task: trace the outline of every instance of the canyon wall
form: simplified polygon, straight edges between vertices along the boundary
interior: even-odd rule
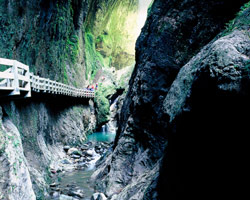
[[[102,71],[102,67],[111,67],[111,57],[113,57],[112,62],[118,69],[134,63],[134,49],[136,37],[133,33],[135,33],[138,4],[137,0],[127,1],[68,0],[64,1],[56,0],[22,0],[18,1],[0,0],[0,57],[17,60],[29,66],[34,74],[81,88],[85,87],[93,82],[98,82],[99,75],[95,80],[98,70]],[[96,121],[95,112],[102,113],[110,106],[107,98],[99,98],[98,102],[101,106],[94,108],[94,102],[83,100],[75,100],[71,98],[56,98],[51,95],[39,95],[34,92],[31,99],[23,99],[4,97],[0,98],[1,116],[1,151],[0,176],[4,181],[0,183],[0,199],[47,199],[51,170],[56,171],[61,169],[59,160],[64,156],[63,145],[77,145],[82,143],[88,134],[96,128]],[[99,120],[100,124],[104,123],[110,113],[106,114],[103,122]],[[20,153],[11,155],[12,151]],[[116,90],[111,90],[110,96]],[[107,80],[110,75],[108,69]],[[123,29],[124,25],[128,29]],[[4,70],[1,65],[0,70]]]
[[[150,10],[149,16],[136,45],[136,62],[135,69],[130,80],[128,92],[122,107],[117,135],[113,153],[109,155],[105,161],[99,163],[98,169],[93,176],[93,180],[97,180],[96,189],[104,193],[112,199],[171,199],[192,198],[197,199],[215,196],[217,192],[220,197],[233,194],[233,192],[226,194],[226,188],[237,188],[238,179],[237,172],[240,168],[237,163],[245,164],[241,160],[242,156],[237,157],[244,149],[245,144],[244,135],[247,122],[243,114],[249,113],[249,78],[248,74],[249,68],[249,3],[242,7],[247,1],[230,2],[226,1],[196,1],[192,0],[174,1],[155,0]]]

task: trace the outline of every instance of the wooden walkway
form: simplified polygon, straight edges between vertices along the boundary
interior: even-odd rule
[[[95,91],[90,91],[86,89],[80,89],[61,83],[48,79],[40,77],[35,75],[29,71],[29,66],[23,64],[15,60],[6,59],[0,58],[0,91],[5,91],[9,96],[16,95],[21,95],[21,93],[23,97],[31,97],[31,92],[48,93],[58,95],[62,95],[74,97],[79,98],[95,98]]]

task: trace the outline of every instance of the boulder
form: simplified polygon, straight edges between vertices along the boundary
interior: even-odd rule
[[[56,187],[60,184],[56,183],[52,183],[51,185],[50,183],[50,187]]]
[[[97,198],[99,194],[100,193],[95,193],[91,196],[91,200],[97,200]]]
[[[67,160],[69,159],[65,159],[60,162],[63,164],[72,164],[71,161]]]
[[[64,146],[63,148],[65,152],[69,152],[68,151],[70,148],[70,146]]]
[[[82,156],[82,153],[76,148],[70,148],[67,153],[69,155],[77,155]]]
[[[54,198],[58,198],[60,194],[58,193],[60,192],[54,192],[50,195]]]
[[[102,193],[94,193],[91,198],[91,200],[107,200],[107,197]]]
[[[73,154],[72,156],[71,154],[71,158],[75,159],[79,159],[81,156]]]
[[[97,196],[97,200],[107,200],[107,198],[103,193],[99,193],[98,198]]]
[[[61,196],[60,194],[59,200],[77,200],[77,199],[70,196],[69,196],[62,194]]]
[[[91,157],[92,157],[94,153],[93,150],[89,150],[85,152],[85,155]]]
[[[82,191],[80,190],[76,190],[78,191],[69,191],[68,195],[73,197],[82,198],[84,197],[84,195]]]

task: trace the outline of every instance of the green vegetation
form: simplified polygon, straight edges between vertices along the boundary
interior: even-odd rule
[[[148,8],[148,12],[147,10],[148,15],[150,15],[154,1],[155,0],[152,0]]]
[[[249,60],[245,63],[244,72],[243,70],[244,76],[245,76],[249,78],[250,78],[250,60]]]
[[[108,122],[110,115],[110,106],[108,98],[111,95],[115,93],[116,89],[114,85],[107,85],[103,86],[102,84],[103,83],[99,84],[99,87],[96,93],[95,103],[97,108],[97,126],[100,126]]]
[[[69,52],[70,58],[73,64],[75,64],[77,60],[79,51],[79,39],[77,35],[72,35],[71,37],[67,39],[67,51]]]
[[[91,81],[95,75],[98,68],[98,66],[96,64],[96,52],[94,44],[94,37],[90,32],[86,31],[85,34],[85,55],[86,69],[85,73],[86,79],[88,79],[88,75],[91,74],[91,79],[90,77]]]
[[[97,91],[96,94],[95,102],[97,107],[98,107],[97,118],[97,123],[100,125],[102,125],[108,122],[109,120],[110,111],[110,107],[109,100],[99,91]]]
[[[82,63],[84,58],[80,53],[81,40],[80,38],[82,30],[76,30],[73,22],[74,16],[74,11],[72,7],[74,1],[54,1],[51,5],[53,8],[48,19],[44,10],[40,10],[40,3],[38,2],[31,5],[33,7],[26,8],[23,2],[15,1],[9,4],[13,13],[6,9],[7,0],[1,0],[0,9],[0,57],[3,57],[11,59],[16,59],[30,66],[30,70],[36,74],[65,83],[69,83],[82,84],[85,78],[79,71],[84,71],[84,65],[78,66],[76,67],[77,64]],[[23,9],[23,16],[19,16],[18,11]],[[66,70],[65,66],[69,66],[70,70]],[[25,11],[29,8],[29,12]],[[42,14],[40,17],[38,13]]]
[[[238,14],[237,13],[238,16],[242,15],[244,11],[250,7],[250,0],[249,2],[243,5],[240,10]]]
[[[126,0],[123,1],[98,1],[98,6],[92,7],[87,18],[86,26],[85,31],[85,61],[87,70],[86,71],[86,78],[93,80],[98,69],[105,67],[115,67],[116,69],[120,69],[133,64],[135,59],[135,42],[137,38],[138,31],[137,20],[138,15],[137,11],[138,7],[138,0],[133,0],[133,2]]]
[[[250,0],[249,2],[245,4],[241,7],[239,12],[237,13],[235,18],[230,21],[226,24],[225,31],[223,32],[223,36],[230,34],[232,31],[242,26],[246,25],[250,25],[250,20],[249,16],[245,17],[244,14],[246,10],[250,8]]]

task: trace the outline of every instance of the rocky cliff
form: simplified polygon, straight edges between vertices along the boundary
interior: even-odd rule
[[[183,198],[202,199],[207,197],[214,198],[224,198],[228,193],[232,198],[235,190],[238,196],[237,187],[241,187],[239,178],[244,176],[243,166],[246,155],[246,131],[248,123],[246,116],[249,112],[249,72],[250,62],[249,3],[243,6],[246,0],[231,2],[224,0],[199,1],[191,0],[155,0],[149,11],[149,16],[136,45],[136,64],[129,84],[129,88],[122,107],[118,106],[118,132],[112,152],[99,162],[97,170],[94,175],[97,190],[104,193],[110,199],[126,200],[131,199],[178,199]],[[118,69],[131,64],[134,58],[131,46],[132,40],[126,38],[130,34],[123,27],[132,28],[132,35],[136,32],[134,22],[129,27],[127,23],[136,18],[137,9],[141,5],[135,0],[116,1],[110,0],[70,0],[62,1],[56,0],[22,1],[0,0],[0,57],[16,59],[28,65],[35,74],[79,87],[83,87],[92,82],[97,82],[102,75],[102,66],[112,66]],[[63,145],[76,145],[82,142],[88,133],[95,129],[94,103],[75,101],[69,98],[57,98],[50,96],[41,96],[34,93],[31,99],[0,99],[0,199],[48,199],[48,185],[50,181],[50,174],[61,170],[60,158],[64,156]],[[126,84],[122,86],[111,78],[111,84],[100,89],[100,98],[94,102],[105,109],[97,111],[98,122],[100,126],[108,120],[108,100],[114,100],[118,88],[125,88]],[[103,70],[109,73],[104,78],[111,76],[113,68]]]
[[[114,150],[98,168],[93,178],[98,179],[97,190],[103,192],[112,199],[174,199],[191,198],[195,199],[227,196],[226,192],[228,188],[237,190],[238,179],[237,174],[244,162],[239,154],[244,153],[245,138],[244,134],[247,127],[247,120],[244,115],[249,113],[249,56],[250,41],[249,36],[249,3],[243,6],[247,1],[230,2],[226,1],[196,1],[192,0],[172,1],[155,0],[150,10],[149,16],[136,45],[136,65],[129,84],[130,86],[122,108]],[[231,191],[230,195],[239,194]],[[241,6],[241,11],[235,16]],[[226,30],[223,29],[228,22]]]
[[[104,67],[117,66],[117,69],[129,65],[134,62],[134,48],[136,37],[133,33],[139,31],[136,24],[138,0],[124,1],[68,0],[64,1],[54,0],[34,0],[22,1],[0,0],[0,58],[15,59],[29,66],[34,74],[81,88],[85,87],[90,83],[98,81],[99,75],[95,80],[96,72]],[[0,102],[1,113],[0,118],[1,123],[0,132],[1,143],[0,150],[0,175],[1,179],[0,186],[0,199],[48,199],[48,185],[50,181],[50,171],[61,171],[60,158],[64,157],[63,145],[77,145],[83,142],[87,134],[95,129],[96,121],[94,105],[93,101],[76,101],[70,98],[56,98],[32,93],[32,99],[13,99],[1,97]],[[109,103],[106,97],[97,102],[101,105],[97,111],[97,119],[100,113],[104,113],[103,119],[97,121],[101,124],[108,120],[105,111],[109,109]],[[107,95],[112,96],[115,90],[111,90]],[[123,30],[123,26],[128,27]],[[10,152],[19,152],[15,154]]]
[[[138,36],[140,29],[137,24],[138,12],[138,6],[139,0],[126,0],[122,1],[108,0],[93,0],[87,17],[86,36],[86,44],[89,45],[87,57],[88,61],[87,64],[98,70],[102,65],[110,67],[111,66],[120,69],[130,65],[134,64],[135,58],[135,42]]]
[[[0,56],[5,58],[16,59],[30,66],[31,70],[36,74],[55,80],[80,86],[84,84],[86,70],[84,64],[84,21],[88,8],[88,1],[66,0],[68,1],[45,0],[35,1],[31,0],[27,1],[17,1],[1,0],[0,9],[0,21],[1,19],[0,32],[1,36],[0,39],[1,47]]]
[[[1,135],[5,139],[1,141],[1,156],[3,172],[7,173],[9,169],[15,168],[16,173],[11,174],[9,180],[5,180],[0,185],[4,187],[2,184],[7,184],[8,188],[3,188],[5,191],[9,188],[13,187],[9,195],[14,197],[9,199],[21,199],[26,191],[36,193],[33,199],[45,199],[49,197],[47,192],[50,181],[50,176],[51,170],[62,170],[62,165],[61,161],[65,155],[63,148],[64,145],[76,146],[82,143],[86,138],[87,133],[95,128],[95,120],[93,104],[88,105],[87,103],[83,104],[78,102],[73,103],[71,99],[56,99],[47,97],[47,100],[41,100],[40,97],[33,97],[32,100],[19,100],[12,102],[2,102],[1,106],[3,109],[3,115],[1,115],[1,121],[3,121]],[[26,179],[33,182],[28,183],[22,181]],[[7,177],[4,173],[1,173],[1,177]],[[67,101],[71,102],[67,104],[63,102]],[[21,172],[26,168],[27,172]],[[15,151],[20,153],[15,155]],[[4,162],[9,164],[5,166]],[[8,196],[4,195],[4,199]]]
[[[15,100],[1,97],[0,104],[3,111],[3,115],[1,115],[2,127],[1,135],[4,139],[1,143],[1,177],[4,177],[4,182],[0,183],[2,189],[0,195],[1,199],[44,199],[48,198],[48,188],[50,181],[50,176],[51,170],[60,170],[61,166],[59,160],[64,156],[63,145],[77,145],[84,141],[88,132],[92,132],[95,127],[95,120],[93,103],[86,101],[77,102],[69,98],[56,98],[44,95],[40,96],[33,93],[32,98],[23,100],[19,99]],[[86,71],[85,63],[84,34],[85,20],[89,7],[89,1],[80,1],[76,0],[62,1],[51,0],[31,1],[18,1],[0,0],[0,57],[3,58],[15,59],[30,66],[30,70],[36,74],[57,81],[62,82],[82,88],[87,84],[86,73],[92,73]],[[19,152],[17,155],[13,152]]]

